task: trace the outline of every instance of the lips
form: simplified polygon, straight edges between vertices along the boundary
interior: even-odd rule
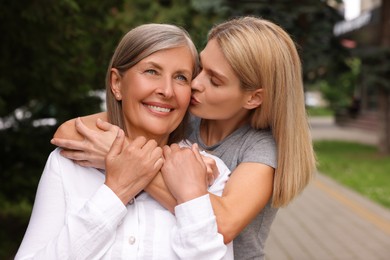
[[[191,96],[191,102],[190,100],[191,105],[196,105],[200,103],[194,96]]]

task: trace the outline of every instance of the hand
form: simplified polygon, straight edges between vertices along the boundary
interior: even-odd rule
[[[50,143],[65,149],[61,151],[61,155],[69,159],[82,166],[89,167],[93,167],[101,169],[105,168],[104,160],[112,144],[119,129],[119,127],[111,124],[100,119],[97,120],[96,125],[98,129],[103,131],[98,131],[90,129],[82,122],[81,118],[77,118],[75,122],[75,126],[78,133],[84,137],[84,140],[80,141],[67,139],[53,138]]]
[[[106,178],[105,183],[122,201],[126,205],[130,200],[147,186],[160,170],[164,162],[162,155],[162,151],[161,147],[158,147],[156,141],[152,140],[147,141],[145,137],[139,137],[129,143],[125,138],[123,130],[119,128],[117,136],[113,143],[105,161],[106,165]]]
[[[177,144],[173,144],[170,146],[166,146],[163,148],[164,160],[164,164],[161,170],[164,180],[168,188],[179,204],[201,196],[207,193],[207,188],[208,184],[207,177],[207,168],[200,154],[196,144],[189,148],[180,148]]]
[[[212,158],[201,154],[202,159],[206,166],[207,176],[207,182],[209,186],[211,186],[217,178],[219,176],[219,172],[218,168],[216,164],[216,161]]]

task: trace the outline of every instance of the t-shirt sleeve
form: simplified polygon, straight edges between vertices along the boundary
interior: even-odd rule
[[[246,143],[247,147],[244,150],[240,163],[247,162],[252,162],[264,164],[269,166],[273,168],[277,168],[277,149],[276,144],[271,132],[265,131],[261,131],[251,138],[246,139]]]

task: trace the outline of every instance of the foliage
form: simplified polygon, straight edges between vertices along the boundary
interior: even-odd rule
[[[36,1],[22,1],[0,2],[0,28],[2,32],[0,69],[3,74],[0,78],[0,138],[2,146],[0,172],[1,176],[0,191],[0,239],[7,242],[6,247],[0,250],[0,259],[6,258],[19,242],[29,216],[38,180],[49,152],[53,149],[49,141],[58,123],[75,116],[99,111],[100,100],[88,94],[92,90],[103,87],[105,69],[109,56],[107,49],[113,49],[113,42],[101,40],[113,38],[118,32],[107,27],[108,20],[112,19],[113,7],[118,6],[121,1],[101,1],[97,3],[86,1],[61,0],[57,1],[38,0]],[[7,233],[14,227],[11,240]]]
[[[328,5],[327,1],[309,0],[285,0],[273,1],[269,0],[251,1],[236,1],[230,0],[231,16],[240,15],[256,15],[272,21],[278,24],[286,30],[290,34],[297,44],[303,63],[303,75],[306,83],[313,82],[319,79],[324,79],[329,77],[333,77],[334,73],[338,73],[342,70],[348,69],[343,65],[344,57],[348,54],[335,38],[333,35],[333,25],[344,18],[333,8]]]
[[[361,68],[361,64],[360,59],[356,58],[350,58],[345,61],[349,69],[346,71],[335,76],[335,78],[331,80],[326,81],[324,80],[318,81],[311,87],[319,89],[326,99],[328,100],[330,109],[335,112],[339,112],[344,109],[350,106],[354,95],[355,87],[358,81],[360,73]]]
[[[324,174],[328,175],[342,184],[347,186],[376,202],[390,209],[390,174],[390,157],[379,154],[376,148],[372,146],[354,143],[338,141],[315,141],[314,146],[319,163],[319,171]]]
[[[390,92],[390,61],[389,63],[390,57],[390,47],[383,47],[364,51],[363,50],[356,53],[356,55],[362,59],[362,75],[364,72],[364,83],[367,87],[375,89],[379,88],[383,88]]]

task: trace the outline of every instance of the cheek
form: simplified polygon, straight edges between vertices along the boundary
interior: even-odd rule
[[[190,101],[191,95],[191,88],[187,87],[185,88],[179,88],[176,92],[177,101],[180,106],[186,109],[188,106]]]
[[[220,107],[224,105],[229,99],[224,91],[218,91],[218,89],[209,87],[211,88],[206,88],[204,98],[205,96],[205,101],[208,106],[215,106]]]

